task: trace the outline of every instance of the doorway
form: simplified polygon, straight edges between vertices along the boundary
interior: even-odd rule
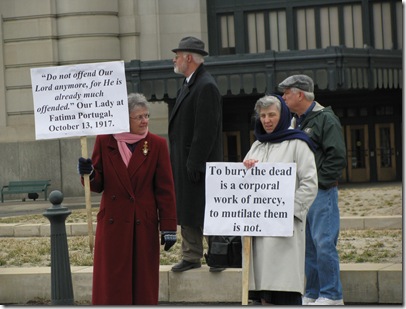
[[[376,155],[377,173],[377,181],[392,181],[396,179],[396,173],[395,144],[394,123],[384,123],[382,124],[375,124],[375,139],[376,147],[375,151]]]
[[[349,125],[346,128],[347,150],[348,178],[349,182],[366,182],[370,181],[370,161],[368,145],[369,145],[368,132],[368,125]]]

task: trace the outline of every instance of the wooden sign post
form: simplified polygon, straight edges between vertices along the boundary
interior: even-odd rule
[[[242,276],[242,305],[248,305],[249,283],[249,271],[251,251],[251,237],[249,236],[244,236],[243,239],[243,255]]]
[[[86,175],[83,175],[84,181],[85,199],[86,211],[87,215],[88,237],[90,252],[93,253],[94,244],[93,229],[92,211],[90,186],[90,179],[88,174],[84,174]],[[81,137],[81,143],[82,157],[84,158],[88,158],[87,143],[87,137],[83,136],[85,137]]]

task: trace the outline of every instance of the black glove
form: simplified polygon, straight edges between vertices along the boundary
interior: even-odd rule
[[[162,231],[161,234],[161,245],[163,245],[165,244],[164,250],[167,251],[176,243],[177,237],[176,231]]]
[[[86,159],[82,157],[80,157],[78,161],[78,170],[79,174],[83,176],[85,174],[87,174],[92,175],[94,170],[92,163],[92,161],[90,158]]]
[[[190,182],[195,183],[199,182],[201,176],[201,172],[198,171],[198,170],[187,168],[188,178]]]

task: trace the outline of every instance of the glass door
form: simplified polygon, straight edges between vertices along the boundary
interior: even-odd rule
[[[369,146],[368,133],[368,125],[350,125],[346,127],[347,145],[347,154],[348,174],[348,178],[349,182],[366,182],[370,181],[370,162],[368,144]]]
[[[394,131],[394,123],[386,123],[384,124],[376,124],[375,127],[376,149],[377,175],[378,181],[390,181],[396,179],[396,165],[395,154]]]

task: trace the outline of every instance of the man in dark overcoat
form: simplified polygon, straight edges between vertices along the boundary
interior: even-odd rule
[[[182,245],[182,260],[172,267],[172,271],[179,272],[194,268],[201,267],[201,259],[203,255],[203,230],[205,206],[205,176],[206,162],[223,162],[222,127],[222,99],[214,78],[206,70],[203,64],[204,58],[208,54],[204,49],[204,42],[194,37],[185,37],[180,42],[178,48],[172,50],[176,55],[173,60],[175,73],[183,74],[185,78],[183,85],[178,91],[176,102],[169,117],[169,126],[168,130],[170,146],[170,155],[174,178],[176,195],[178,223],[181,227]]]

